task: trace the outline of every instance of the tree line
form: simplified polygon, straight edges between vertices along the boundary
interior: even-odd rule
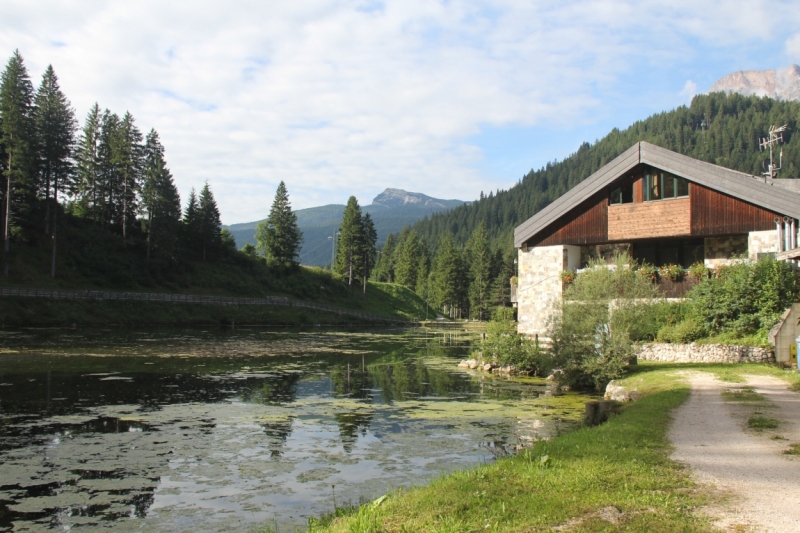
[[[71,103],[61,89],[53,67],[48,65],[35,91],[20,52],[15,50],[0,78],[0,172],[4,180],[0,196],[3,224],[4,274],[8,276],[11,242],[26,240],[30,235],[43,233],[52,240],[50,275],[56,277],[57,238],[61,214],[89,221],[105,231],[119,235],[124,245],[141,247],[149,262],[172,263],[179,255],[206,260],[214,260],[226,249],[234,248],[233,238],[222,231],[219,210],[207,181],[198,194],[192,189],[186,207],[182,210],[180,197],[165,159],[165,150],[155,129],[143,136],[130,112],[121,116],[94,104],[80,129]]]
[[[768,154],[759,151],[759,139],[766,136],[770,126],[788,124],[788,131],[784,133],[783,168],[778,177],[800,179],[800,102],[778,101],[766,97],[744,96],[737,94],[713,93],[695,96],[690,105],[650,116],[623,130],[613,129],[608,135],[592,144],[583,143],[576,152],[559,162],[550,162],[538,170],[532,170],[510,189],[481,193],[478,200],[446,212],[433,214],[412,226],[418,236],[434,249],[438,249],[440,239],[449,233],[457,244],[465,245],[481,222],[485,224],[491,247],[505,249],[513,246],[513,229],[639,141],[646,141],[697,159],[758,176],[762,174]]]

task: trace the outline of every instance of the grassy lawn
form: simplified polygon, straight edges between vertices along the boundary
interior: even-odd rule
[[[648,532],[715,531],[699,508],[718,497],[694,485],[683,467],[669,459],[670,447],[666,437],[672,410],[688,399],[687,371],[701,370],[711,372],[727,382],[742,382],[744,374],[764,374],[777,376],[794,383],[800,382],[794,374],[766,365],[707,365],[645,363],[634,367],[621,384],[639,391],[644,397],[635,403],[624,405],[620,413],[601,426],[581,429],[548,442],[540,442],[518,455],[472,469],[445,476],[424,486],[395,492],[359,508],[339,509],[337,513],[310,522],[309,531],[320,533],[428,532],[433,533],[494,531],[499,532],[529,532],[552,530],[591,532],[634,531]]]

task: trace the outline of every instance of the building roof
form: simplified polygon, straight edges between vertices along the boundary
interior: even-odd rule
[[[800,219],[800,193],[776,186],[752,175],[736,171],[702,161],[665,149],[641,140],[516,228],[514,235],[515,247],[520,246],[602,189],[609,186],[639,164],[647,164],[717,191],[782,215]]]

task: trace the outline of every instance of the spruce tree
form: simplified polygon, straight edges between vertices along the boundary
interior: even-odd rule
[[[143,160],[142,134],[135,125],[135,120],[128,111],[120,122],[117,134],[113,159],[118,178],[116,185],[116,195],[118,199],[117,211],[119,215],[119,220],[122,230],[123,244],[127,243],[128,227],[131,222],[135,220],[138,209],[138,193],[141,187]]]
[[[275,196],[268,218],[264,221],[258,224],[255,235],[257,243],[257,249],[270,261],[286,266],[296,266],[299,252],[302,242],[302,234],[297,225],[297,218],[290,205],[288,192],[285,184],[282,180],[277,189]]]
[[[179,231],[181,214],[180,197],[164,158],[164,150],[156,130],[151,130],[147,136],[144,151],[144,166],[142,192],[142,203],[146,214],[145,227],[147,235],[147,248],[146,257],[149,261],[152,255],[166,260],[171,257],[175,250],[176,244],[176,237]]]
[[[4,259],[4,274],[8,277],[10,240],[14,227],[18,227],[29,214],[30,208],[35,201],[34,177],[36,168],[35,161],[35,131],[33,121],[33,104],[34,90],[22,57],[17,49],[8,62],[6,68],[0,77],[0,143],[3,147],[4,157],[4,207],[3,211]]]
[[[69,101],[60,89],[57,77],[52,66],[48,66],[43,76],[41,84],[35,96],[34,121],[37,139],[38,166],[38,188],[45,201],[45,234],[52,233],[51,264],[51,277],[55,277],[57,238],[58,194],[71,189],[74,172],[72,154],[75,140],[76,120]]]
[[[423,251],[417,232],[414,230],[410,230],[401,241],[398,245],[397,260],[395,267],[396,282],[407,287],[412,290],[416,289],[419,263],[419,258]]]
[[[440,240],[440,245],[434,260],[431,275],[431,296],[436,305],[442,308],[443,312],[448,313],[451,318],[456,318],[456,309],[461,307],[464,299],[466,275],[461,252],[455,244],[451,234],[447,231]]]
[[[200,239],[200,244],[202,248],[202,259],[206,262],[208,255],[213,255],[216,257],[221,245],[221,224],[220,214],[208,182],[205,182],[204,186],[201,190],[198,204],[198,216],[199,220],[198,227]]]
[[[363,225],[361,209],[355,196],[350,196],[344,212],[337,243],[336,270],[347,278],[351,290],[360,262],[359,254],[363,248]]]
[[[200,211],[199,204],[195,188],[191,188],[189,196],[183,217],[183,229],[182,234],[183,245],[190,255],[195,255],[200,247],[198,243],[201,241],[200,216]]]
[[[101,116],[99,136],[97,148],[97,167],[99,182],[97,186],[97,205],[98,219],[102,227],[109,227],[121,218],[121,205],[119,192],[122,188],[118,154],[122,152],[121,144],[124,144],[120,130],[120,120],[118,116],[106,109]]]
[[[472,316],[480,320],[485,319],[489,301],[489,288],[491,281],[491,271],[493,260],[493,255],[489,246],[488,236],[485,223],[480,221],[467,245],[467,254],[469,262],[469,275],[470,279],[469,292],[469,297]]]
[[[362,249],[360,253],[363,263],[363,270],[361,273],[364,297],[366,297],[367,282],[371,275],[374,266],[376,262],[376,251],[377,233],[372,219],[370,214],[366,213],[362,220],[363,229]]]
[[[102,114],[99,106],[96,102],[87,115],[79,138],[75,157],[76,161],[77,173],[73,188],[71,192],[76,198],[79,215],[89,218],[99,223],[101,214],[101,181],[100,163],[98,153],[98,146],[100,141]]]
[[[396,243],[396,238],[394,234],[389,234],[386,241],[379,252],[379,258],[375,270],[375,275],[378,281],[388,282],[390,283],[394,282],[394,255]]]

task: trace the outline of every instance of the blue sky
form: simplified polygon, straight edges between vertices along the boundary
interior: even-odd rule
[[[120,114],[130,111],[143,131],[156,128],[165,144],[168,162],[183,197],[208,179],[227,224],[265,218],[278,183],[285,180],[295,209],[345,201],[353,193],[363,205],[388,186],[444,198],[475,199],[480,192],[510,187],[528,171],[573,153],[582,142],[602,138],[608,131],[689,102],[693,94],[705,91],[717,78],[737,70],[773,69],[800,62],[800,12],[796,2],[720,1],[554,1],[306,0],[302,2],[208,2],[104,1],[60,2],[7,0],[0,5],[0,48],[9,56],[18,47],[36,85],[47,64],[52,63],[82,122],[93,102]]]

